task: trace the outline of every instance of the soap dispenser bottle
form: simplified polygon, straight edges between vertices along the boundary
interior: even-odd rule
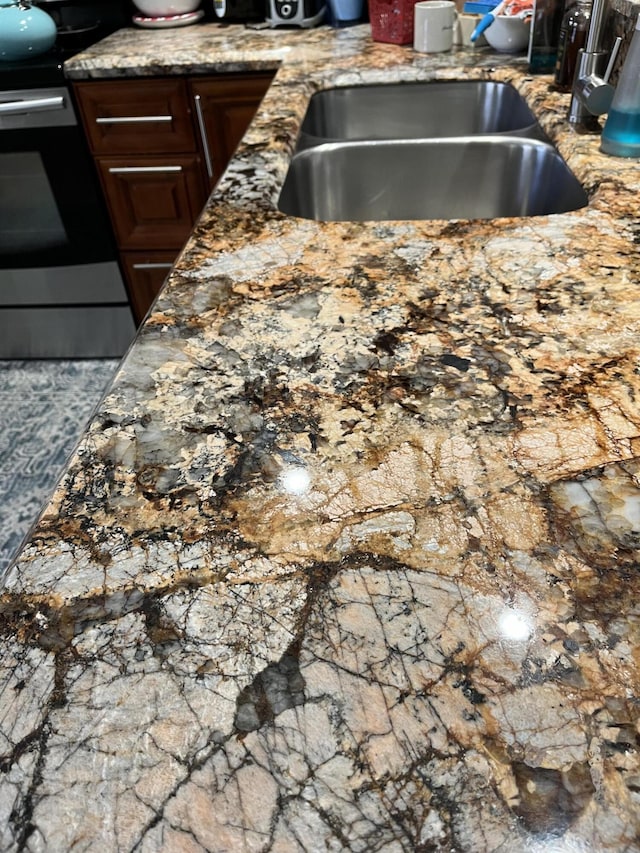
[[[566,10],[561,23],[558,50],[554,78],[555,88],[563,92],[570,92],[572,87],[579,52],[585,45],[590,22],[592,6],[592,0],[578,0],[574,3],[569,0],[571,4]]]
[[[601,150],[610,155],[622,157],[640,157],[640,15],[636,23],[631,43],[614,95],[601,138]]]

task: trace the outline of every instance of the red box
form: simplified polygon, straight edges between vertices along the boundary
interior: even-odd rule
[[[414,7],[417,0],[368,0],[368,4],[372,38],[376,41],[402,45],[413,43],[414,31]]]

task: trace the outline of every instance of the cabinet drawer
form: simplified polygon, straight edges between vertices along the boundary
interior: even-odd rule
[[[120,154],[129,153],[194,152],[196,147],[186,82],[182,80],[157,80],[135,81],[128,80],[120,82],[93,82],[74,86],[89,142],[94,154]]]
[[[195,156],[176,156],[171,157],[99,158],[97,162],[120,249],[180,249],[186,240],[206,200],[199,158]]]
[[[133,312],[137,325],[141,323],[169,273],[177,256],[177,252],[173,251],[169,252],[157,251],[153,252],[125,252],[121,256],[128,287]]]

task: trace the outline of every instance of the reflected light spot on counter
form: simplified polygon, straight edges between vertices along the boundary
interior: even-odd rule
[[[518,610],[511,608],[505,608],[501,613],[498,620],[498,625],[501,636],[507,640],[516,641],[523,641],[528,639],[533,632],[533,625],[530,618]]]
[[[280,483],[283,490],[290,494],[297,495],[305,494],[310,489],[311,479],[309,473],[304,467],[292,467],[285,470],[280,476]]]
[[[526,849],[526,853],[593,853],[593,846],[584,840],[573,835],[567,835],[563,837],[554,836],[537,838],[527,845]]]

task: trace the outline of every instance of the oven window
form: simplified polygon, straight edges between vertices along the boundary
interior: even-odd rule
[[[56,249],[67,246],[69,242],[41,156],[37,151],[0,153],[0,257],[17,253]]]

